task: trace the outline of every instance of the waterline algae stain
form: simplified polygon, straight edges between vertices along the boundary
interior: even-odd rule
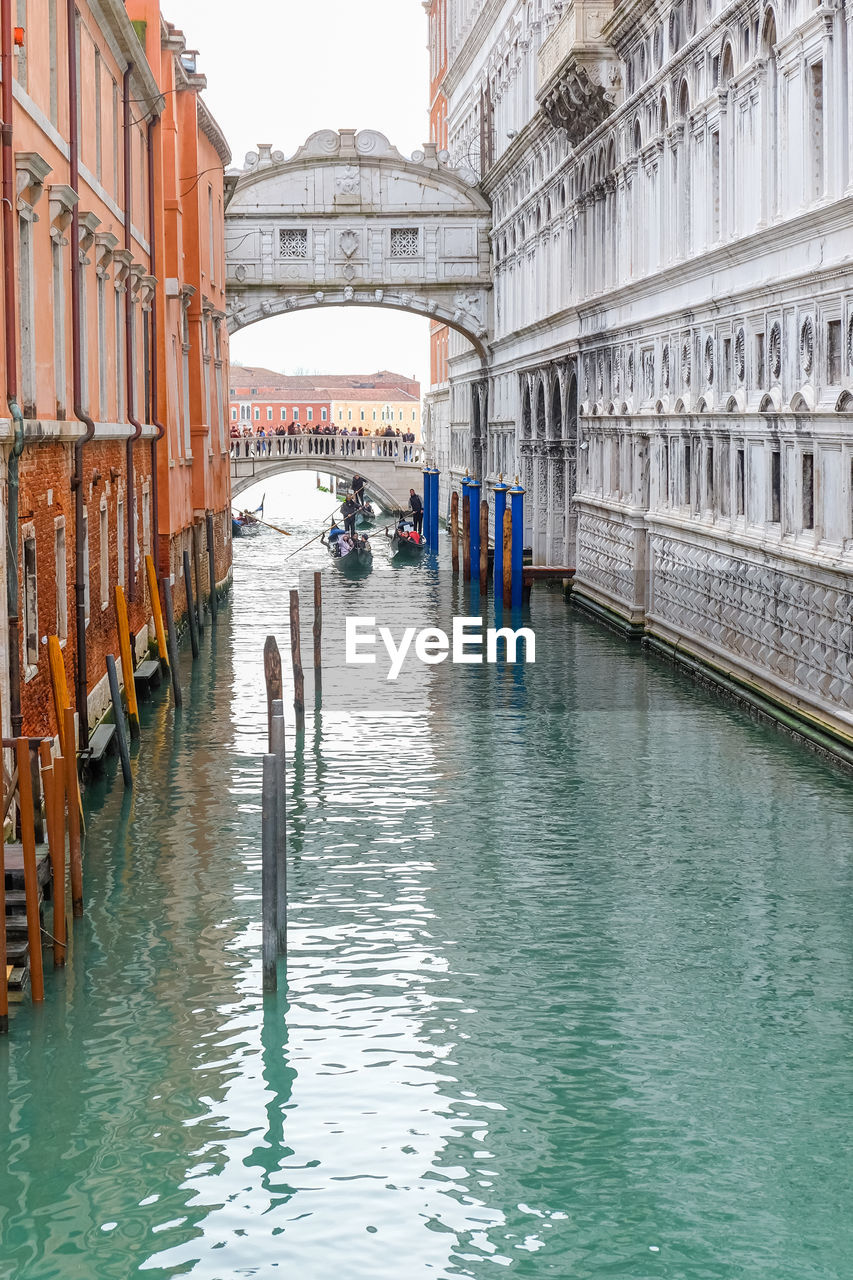
[[[198,664],[181,654],[182,711],[165,698],[140,708],[145,746],[130,794],[119,785],[89,795],[85,918],[74,931],[66,980],[48,982],[45,1007],[13,1010],[13,1035],[0,1048],[0,1276],[5,1280],[127,1280],[127,1276],[302,1276],[317,1280],[390,1280],[511,1275],[562,1280],[847,1280],[853,1248],[850,1193],[853,796],[846,780],[570,611],[557,592],[533,591],[536,665],[422,666],[349,706],[324,635],[324,702],[296,752],[289,722],[289,969],[280,962],[278,993],[260,996],[260,761],[268,736],[261,650],[269,632],[287,646],[288,597],[273,533],[237,545],[233,603],[205,633]],[[397,635],[412,619],[475,615],[470,590],[422,564],[394,573],[398,614],[381,616]],[[374,613],[375,586],[326,575],[323,620]]]

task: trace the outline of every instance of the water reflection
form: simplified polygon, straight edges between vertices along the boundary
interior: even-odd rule
[[[497,1264],[519,1276],[821,1280],[845,1275],[853,1241],[849,1198],[853,957],[850,938],[853,807],[848,782],[575,615],[554,591],[535,593],[536,666],[408,668],[393,686],[380,669],[347,674],[336,659],[345,612],[384,614],[397,630],[477,611],[474,600],[429,562],[351,582],[326,572],[324,704],[293,741],[287,592],[302,568],[327,567],[322,548],[285,563],[287,540],[265,533],[236,545],[236,591],[195,666],[183,655],[184,712],[175,716],[166,697],[146,706],[132,796],[117,786],[89,792],[85,922],[75,930],[67,978],[50,979],[46,1008],[19,1007],[0,1057],[0,1276],[37,1280],[189,1274],[207,1279],[282,1272],[347,1280],[488,1275]],[[290,953],[276,996],[260,997],[260,758],[267,737],[261,649],[272,632],[284,656],[289,761]],[[308,491],[269,518],[310,537],[313,496]]]

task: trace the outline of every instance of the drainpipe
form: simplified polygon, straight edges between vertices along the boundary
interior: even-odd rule
[[[155,542],[155,568],[159,561],[159,530],[158,443],[165,435],[165,427],[158,419],[159,376],[158,371],[158,301],[156,287],[151,308],[151,336],[149,356],[150,397],[151,405],[151,421],[157,430],[157,437],[151,443],[152,524]],[[155,204],[155,192],[154,135],[161,118],[157,115],[148,123],[148,180],[149,270],[152,277],[157,276],[157,258]]]
[[[2,125],[0,131],[2,146],[2,209],[7,401],[14,426],[14,440],[8,461],[7,478],[7,591],[11,733],[15,738],[22,733],[19,618],[19,459],[24,447],[24,420],[18,401],[17,357],[16,340],[17,332],[15,274],[15,195],[13,147],[12,30],[11,0],[0,0],[0,69],[2,73]]]
[[[85,425],[85,432],[75,443],[72,482],[75,500],[75,538],[76,700],[79,724],[80,748],[88,746],[88,692],[85,602],[83,450],[85,445],[95,435],[95,424],[82,405],[81,290],[79,244],[79,206],[75,200],[71,218],[71,296],[73,409],[75,417]],[[79,194],[79,139],[78,116],[79,87],[77,79],[77,21],[75,0],[66,0],[67,26],[69,97],[69,178],[72,189]]]
[[[128,598],[131,602],[137,599],[136,566],[134,542],[135,528],[135,486],[133,445],[142,435],[142,425],[133,414],[135,395],[135,377],[133,336],[131,322],[133,305],[131,291],[128,286],[125,297],[126,309],[126,357],[127,419],[135,430],[126,445],[127,499],[127,538]],[[131,251],[132,236],[131,229],[131,93],[130,78],[133,64],[129,63],[123,76],[123,142],[124,164],[124,248]]]

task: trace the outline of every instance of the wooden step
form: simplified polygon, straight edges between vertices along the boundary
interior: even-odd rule
[[[23,870],[23,851],[20,843],[7,843],[5,847],[4,855],[5,869],[5,885],[7,890],[23,890],[25,886]],[[38,880],[39,886],[43,887],[51,881],[51,868],[49,851],[46,845],[37,845],[36,850],[36,856]]]
[[[137,692],[145,696],[149,694],[152,688],[158,686],[162,679],[162,670],[159,660],[149,659],[141,663],[134,673],[134,680]]]
[[[100,723],[90,735],[87,760],[89,765],[98,765],[102,764],[105,756],[113,750],[115,745],[116,725],[112,723]]]

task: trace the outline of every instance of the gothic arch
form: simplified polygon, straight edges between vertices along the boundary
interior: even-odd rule
[[[531,392],[528,378],[523,375],[522,382],[521,429],[522,433],[522,438],[529,440],[532,435]]]
[[[562,438],[563,432],[563,409],[560,382],[559,377],[555,376],[552,381],[550,400],[550,418],[548,435],[550,439],[557,440]]]
[[[547,425],[546,412],[546,398],[544,377],[540,376],[538,380],[538,384],[536,394],[536,409],[534,434],[537,439],[544,440],[546,436]]]

